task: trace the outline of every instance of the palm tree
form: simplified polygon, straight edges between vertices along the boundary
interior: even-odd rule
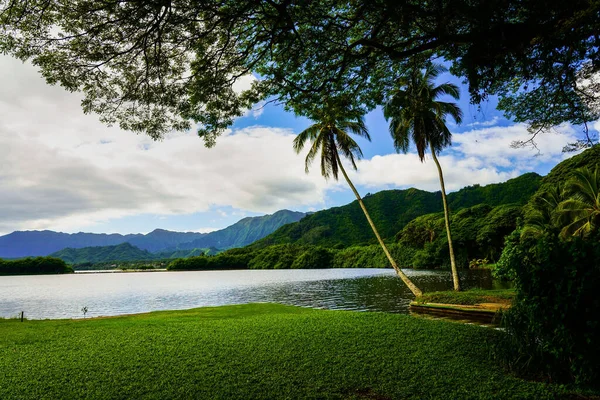
[[[532,236],[533,237],[538,237],[550,229],[558,228],[559,224],[557,217],[557,211],[560,203],[564,201],[564,191],[562,185],[555,185],[547,188],[540,193],[535,195],[526,209],[525,224],[521,232],[522,237]]]
[[[562,228],[561,232],[561,236],[565,237],[572,236],[581,236],[585,237],[600,227],[600,168],[597,168],[593,171],[588,168],[581,168],[573,171],[573,177],[565,185],[565,194],[569,197],[559,204],[556,211],[557,217]]]
[[[389,128],[394,141],[394,145],[397,151],[408,152],[410,140],[414,141],[421,163],[425,157],[425,153],[428,148],[437,167],[440,181],[453,281],[455,290],[461,290],[455,259],[452,241],[449,212],[442,169],[438,160],[437,155],[442,149],[451,144],[451,134],[445,123],[445,119],[448,114],[459,124],[462,120],[462,112],[456,103],[436,101],[437,97],[441,95],[449,95],[456,99],[460,98],[457,85],[446,83],[436,86],[434,82],[438,75],[447,70],[442,66],[430,64],[423,73],[419,68],[413,68],[408,75],[400,78],[398,82],[398,88],[389,99],[384,108],[384,117],[391,122]]]
[[[357,170],[355,159],[362,158],[362,152],[356,141],[347,133],[350,132],[369,140],[371,140],[361,114],[350,115],[346,118],[340,117],[338,112],[331,112],[321,111],[317,122],[300,133],[294,140],[294,150],[300,154],[306,142],[311,141],[311,145],[305,161],[305,169],[308,174],[310,165],[320,153],[321,163],[321,173],[326,178],[332,177],[338,180],[338,172],[341,171],[348,184],[357,198],[358,202],[387,258],[398,275],[417,298],[422,295],[421,291],[403,272],[395,262],[377,230],[358,192],[348,176],[340,159],[340,153],[350,160],[352,167]]]

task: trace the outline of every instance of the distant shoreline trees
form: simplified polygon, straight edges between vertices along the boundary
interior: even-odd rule
[[[6,260],[0,259],[0,275],[30,275],[53,274],[59,274],[74,273],[73,268],[66,264],[63,260],[52,257],[37,257],[33,258],[28,258],[13,260]]]

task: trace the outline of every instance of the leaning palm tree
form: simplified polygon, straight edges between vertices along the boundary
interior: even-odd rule
[[[411,139],[415,143],[420,160],[424,161],[425,153],[429,148],[438,171],[440,181],[453,281],[455,290],[461,290],[455,259],[452,241],[449,212],[442,169],[438,160],[437,155],[442,149],[451,144],[451,133],[445,123],[445,118],[449,115],[459,124],[462,120],[462,113],[460,109],[455,103],[436,101],[437,97],[441,95],[449,95],[455,99],[459,99],[459,89],[455,84],[446,83],[436,86],[434,82],[438,75],[447,70],[442,66],[430,64],[423,73],[420,69],[414,68],[397,82],[398,88],[389,99],[384,108],[384,117],[391,122],[389,128],[394,141],[394,145],[397,151],[408,152]]]
[[[351,166],[356,170],[355,159],[362,158],[362,152],[356,141],[347,133],[350,132],[369,140],[371,140],[361,114],[350,115],[346,118],[340,117],[339,113],[321,111],[316,122],[300,133],[294,140],[294,150],[300,154],[307,141],[312,143],[305,160],[305,169],[308,174],[310,165],[320,153],[322,175],[326,178],[332,177],[338,180],[338,174],[340,170],[355,195],[364,214],[391,265],[399,276],[417,298],[422,295],[421,291],[404,273],[398,266],[378,232],[358,192],[346,173],[340,157],[340,153],[350,160]]]
[[[565,237],[574,236],[586,236],[600,228],[600,168],[596,168],[593,172],[590,168],[581,168],[573,171],[573,177],[566,183],[565,192],[568,198],[560,203],[556,209],[557,219],[562,227],[561,236]]]

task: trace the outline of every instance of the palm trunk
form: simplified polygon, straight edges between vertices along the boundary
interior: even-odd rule
[[[416,297],[420,297],[422,295],[422,291],[408,278],[398,266],[392,257],[387,247],[383,241],[376,228],[359,194],[349,178],[342,164],[339,155],[336,151],[336,156],[339,167],[344,177],[358,200],[359,204],[367,219],[386,256],[399,277],[400,277],[407,286]]]
[[[460,291],[461,289],[459,278],[456,266],[455,258],[452,241],[448,208],[443,175],[442,169],[440,164],[435,153],[434,147],[430,143],[430,148],[432,153],[433,159],[437,167],[441,186],[441,190],[444,210],[444,215],[449,249],[452,275],[454,286],[454,291]]]

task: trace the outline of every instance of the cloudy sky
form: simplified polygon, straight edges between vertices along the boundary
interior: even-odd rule
[[[354,199],[345,182],[327,181],[320,176],[318,163],[305,175],[303,156],[292,152],[292,139],[311,122],[297,118],[276,106],[268,106],[254,111],[239,119],[228,133],[220,138],[214,148],[207,149],[194,132],[172,134],[156,143],[146,137],[102,125],[96,115],[84,115],[80,108],[81,95],[47,85],[33,66],[0,55],[2,87],[0,94],[0,235],[17,230],[53,230],[67,232],[145,233],[157,228],[173,230],[206,232],[223,228],[246,216],[257,216],[283,209],[312,211],[345,204]],[[463,86],[461,105],[465,119],[461,126],[450,125],[453,134],[453,146],[442,153],[440,160],[445,173],[448,190],[453,191],[468,185],[501,182],[531,170],[545,175],[555,164],[568,156],[560,151],[580,134],[578,127],[562,126],[538,139],[538,149],[511,149],[510,142],[529,138],[526,127],[506,120],[496,109],[494,99],[479,108],[469,105],[467,91]],[[372,137],[372,142],[359,141],[365,156],[351,176],[362,194],[387,189],[414,187],[432,191],[439,189],[436,167],[430,159],[421,164],[415,153],[396,154],[381,110],[375,110],[365,118]],[[459,81],[448,75],[441,80]]]

